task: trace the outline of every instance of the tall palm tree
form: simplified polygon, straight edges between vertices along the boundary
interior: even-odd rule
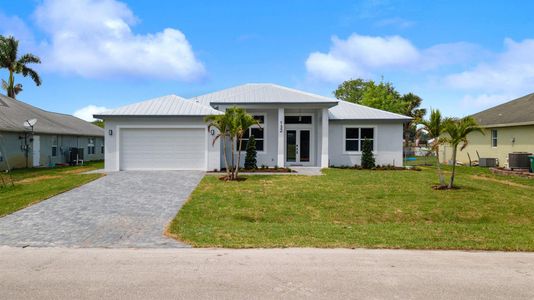
[[[9,78],[6,87],[8,97],[15,98],[17,93],[21,91],[21,85],[19,89],[15,83],[14,74],[21,74],[25,77],[29,75],[38,87],[41,85],[41,79],[38,73],[27,65],[32,63],[41,64],[40,58],[30,53],[25,54],[18,58],[18,40],[11,36],[8,37],[0,36],[0,68],[6,68],[9,72]]]
[[[427,111],[423,108],[419,108],[423,100],[418,96],[412,93],[409,93],[402,96],[401,99],[404,104],[404,106],[401,113],[412,118],[409,122],[404,123],[403,128],[405,144],[405,148],[410,146],[409,142],[412,130],[412,128],[415,128],[415,125],[421,122]]]
[[[444,131],[447,135],[443,137],[443,141],[450,144],[453,150],[452,157],[452,172],[448,188],[453,188],[454,184],[455,174],[456,170],[456,166],[457,148],[461,143],[460,152],[468,145],[468,141],[467,137],[470,133],[475,132],[479,132],[484,134],[482,128],[479,126],[474,118],[470,116],[459,119],[456,118],[447,120],[444,126]]]
[[[235,122],[236,128],[236,140],[238,141],[237,158],[237,166],[235,169],[235,179],[237,179],[239,171],[240,160],[242,148],[242,139],[245,133],[251,126],[256,125],[260,126],[259,121],[255,120],[253,116],[249,114],[242,108],[238,108],[236,111],[235,118],[236,124]]]
[[[218,131],[213,140],[212,145],[214,145],[217,140],[220,139],[223,145],[223,154],[225,162],[226,169],[227,175],[227,179],[231,179],[230,167],[227,156],[227,150],[226,139],[229,135],[231,123],[229,119],[227,114],[222,115],[211,115],[206,117],[205,120],[208,124],[208,131],[215,129]]]
[[[445,186],[445,180],[440,164],[439,151],[439,147],[443,142],[442,134],[444,129],[444,123],[447,122],[447,118],[443,119],[440,110],[431,110],[430,118],[427,120],[420,120],[419,124],[423,126],[418,130],[418,135],[423,131],[433,140],[431,144],[431,149],[435,152],[437,163],[437,169],[439,180],[440,186]]]

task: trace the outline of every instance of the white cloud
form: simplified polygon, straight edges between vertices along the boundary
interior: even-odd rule
[[[534,85],[534,39],[526,39],[520,42],[516,42],[510,39],[504,39],[505,51],[496,55],[493,60],[484,62],[479,64],[470,70],[450,75],[446,79],[448,84],[452,87],[467,90],[475,90],[483,92],[531,92]]]
[[[205,74],[204,65],[196,57],[189,42],[181,31],[171,28],[167,28],[160,32],[145,34],[136,34],[131,30],[138,20],[126,4],[115,0],[44,0],[37,8],[34,15],[38,25],[49,37],[44,47],[43,66],[49,70],[76,74],[90,78],[109,78],[117,76],[128,76],[193,81],[202,78]]]
[[[91,122],[95,120],[93,117],[94,114],[98,114],[108,110],[108,108],[100,106],[93,105],[89,105],[87,106],[79,109],[74,112],[73,115],[74,116],[83,120]]]
[[[334,36],[328,53],[316,52],[311,53],[306,61],[306,68],[308,73],[312,78],[325,81],[336,81],[345,80],[352,77],[372,77],[373,72],[403,68],[407,70],[427,70],[446,65],[461,63],[467,61],[477,53],[480,47],[467,43],[440,44],[424,49],[417,49],[411,41],[400,36],[368,36],[353,34],[344,40]]]

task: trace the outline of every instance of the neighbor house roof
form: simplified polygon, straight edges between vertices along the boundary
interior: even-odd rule
[[[34,126],[34,133],[70,135],[104,136],[104,129],[85,121],[70,115],[51,112],[43,110],[25,103],[0,94],[0,131],[20,132],[29,131],[24,125],[25,121],[31,119],[36,119],[37,123]]]
[[[406,116],[377,109],[353,103],[341,100],[339,100],[338,105],[329,109],[329,119],[334,120],[403,120],[407,121],[412,118]]]
[[[480,112],[473,115],[473,116],[479,124],[486,127],[491,126],[499,127],[510,126],[527,125],[534,124],[534,93],[527,95],[511,101]]]
[[[95,115],[96,118],[104,118],[107,116],[185,116],[202,116],[218,114],[223,114],[220,112],[207,105],[203,105],[193,101],[185,99],[176,95],[168,95],[162,97],[156,98],[133,104],[124,106]]]
[[[252,83],[238,86],[207,94],[195,97],[190,99],[204,105],[223,104],[259,104],[263,103],[274,104],[294,104],[313,103],[330,104],[335,105],[339,100],[297,90],[273,84],[263,83]]]

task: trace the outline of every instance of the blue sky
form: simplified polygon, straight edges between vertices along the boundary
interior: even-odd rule
[[[27,79],[16,77],[25,87],[18,99],[48,110],[70,113],[83,109],[79,116],[87,115],[103,107],[110,108],[171,93],[189,97],[248,82],[270,82],[329,96],[339,83],[348,78],[384,79],[392,82],[402,93],[413,92],[423,97],[425,107],[440,108],[446,115],[463,116],[534,91],[534,42],[532,30],[534,19],[530,17],[534,2],[526,1],[438,1],[203,1],[157,1],[81,0],[0,0],[0,34],[14,34],[21,40],[21,52],[29,51],[39,55],[44,63],[36,67],[43,79],[43,86],[37,87]],[[0,77],[7,78],[6,71],[1,71]]]

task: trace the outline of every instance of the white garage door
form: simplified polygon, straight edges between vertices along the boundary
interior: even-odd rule
[[[168,128],[162,129],[128,128],[120,130],[120,170],[127,170],[205,170],[206,168],[206,130],[202,128]]]

